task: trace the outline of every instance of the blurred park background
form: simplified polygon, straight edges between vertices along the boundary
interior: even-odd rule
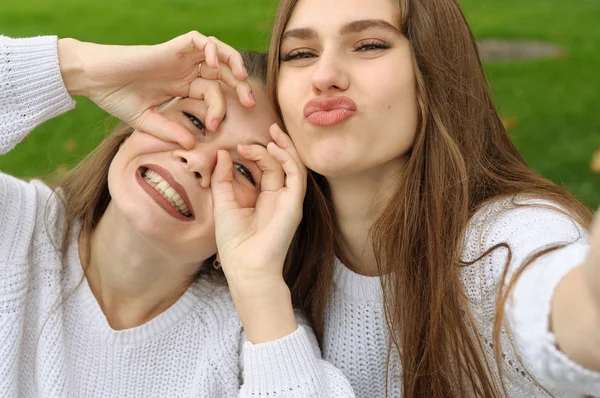
[[[594,209],[600,206],[600,82],[600,0],[460,0],[463,8],[478,40],[492,39],[541,41],[559,47],[557,53],[536,59],[498,59],[485,62],[486,71],[495,98],[510,135],[529,164],[534,170],[564,186]],[[239,49],[266,50],[271,22],[278,0],[0,0],[0,34],[16,37],[50,34],[101,43],[128,44],[155,44],[192,30],[215,36]],[[40,177],[52,180],[71,167],[94,147],[115,123],[85,98],[77,98],[78,106],[74,111],[46,123],[40,127],[12,152],[0,158],[0,170],[22,178]]]

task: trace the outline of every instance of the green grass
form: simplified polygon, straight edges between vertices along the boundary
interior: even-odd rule
[[[476,37],[541,39],[557,43],[565,49],[566,56],[561,59],[487,64],[486,69],[496,101],[503,117],[517,120],[517,125],[509,131],[515,143],[533,169],[563,185],[594,209],[600,205],[600,176],[592,174],[589,167],[594,151],[600,147],[600,0],[461,0]],[[214,35],[240,49],[266,50],[270,24],[277,0],[146,0],[97,1],[83,0],[0,0],[0,33],[11,36],[25,36],[49,34],[95,42],[127,44],[158,43],[194,29],[208,35]],[[76,110],[46,123],[40,127],[12,152],[0,158],[0,170],[21,177],[46,176],[58,168],[69,168],[94,147],[107,131],[106,115],[87,100],[79,98]]]
[[[153,44],[163,42],[193,29],[207,35],[213,35],[239,49],[263,50],[267,48],[271,21],[277,5],[273,0],[147,0],[109,0],[105,2],[86,0],[0,0],[0,34],[15,37],[52,34],[61,37],[73,37],[80,40],[111,44]],[[15,150],[0,158],[0,170],[19,177],[47,176],[57,169],[69,168],[95,147],[114,123],[110,123],[106,114],[85,98],[77,98],[77,109],[47,122],[30,135]]]
[[[551,59],[535,61],[486,64],[486,71],[498,106],[504,118],[515,118],[518,124],[509,133],[528,163],[533,169],[565,187],[595,210],[600,204],[600,175],[590,172],[590,164],[594,151],[600,148],[600,0],[573,0],[569,1],[553,0],[462,0],[463,7],[473,30],[478,38],[523,38],[544,40],[558,44],[566,51],[564,59]]]

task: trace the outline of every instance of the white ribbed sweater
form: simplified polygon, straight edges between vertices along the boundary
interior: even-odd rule
[[[314,335],[301,316],[298,320],[301,327],[286,337],[269,343],[253,345],[245,340],[237,313],[226,288],[204,280],[197,282],[168,310],[141,326],[121,331],[112,330],[83,276],[77,241],[79,227],[75,228],[63,267],[58,253],[64,220],[63,207],[47,186],[38,181],[26,183],[0,172],[0,397],[258,397],[347,397],[352,395],[351,388],[341,372],[322,360]],[[15,40],[0,36],[0,153],[6,153],[37,125],[72,108],[75,104],[65,89],[58,66],[56,36]]]
[[[340,374],[310,352],[308,341],[315,342],[309,328],[302,328],[282,340],[263,345],[240,344],[241,328],[227,292],[206,282],[195,284],[170,310],[139,328],[118,332],[110,330],[85,281],[70,301],[46,324],[34,359],[32,345],[58,291],[67,291],[81,275],[75,239],[72,244],[67,270],[62,269],[41,225],[44,201],[50,191],[41,183],[26,184],[5,175],[0,175],[0,356],[0,392],[0,396],[33,395],[31,372],[35,369],[39,391],[45,396],[233,396],[237,394],[239,369],[235,358],[241,351],[244,383],[250,389],[248,396],[263,396],[284,385],[299,393],[295,396],[311,396],[308,390],[320,392],[321,396],[352,396]],[[497,243],[507,242],[512,250],[511,269],[515,269],[530,253],[557,242],[577,242],[536,261],[521,278],[506,308],[510,328],[519,357],[503,334],[503,349],[507,391],[510,397],[528,397],[547,396],[535,384],[525,370],[558,397],[580,397],[586,394],[600,395],[600,374],[583,369],[556,349],[548,324],[552,294],[560,279],[583,259],[588,249],[587,235],[573,221],[556,211],[541,207],[513,208],[507,200],[488,205],[472,218],[465,239],[463,260],[472,260]],[[334,288],[327,310],[322,357],[342,371],[352,386],[357,397],[371,398],[384,397],[388,339],[383,318],[379,278],[359,276],[336,261]],[[14,146],[36,125],[73,107],[73,102],[64,89],[57,66],[55,38],[39,38],[15,42],[0,37],[0,149],[5,152]],[[488,358],[492,364],[491,334],[496,292],[507,254],[506,249],[499,249],[462,271],[462,277]],[[50,232],[56,234],[60,227],[60,207],[53,208],[50,215],[57,225]],[[397,383],[389,383],[389,396],[400,397]],[[396,357],[392,357],[392,374],[400,375],[400,366]]]

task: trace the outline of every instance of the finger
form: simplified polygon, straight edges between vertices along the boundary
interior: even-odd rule
[[[221,86],[219,82],[215,80],[209,80],[200,78],[196,78],[190,85],[188,97],[200,100],[204,100],[207,110],[205,121],[206,128],[212,131],[216,131],[218,128],[225,115],[227,107],[226,100]]]
[[[255,105],[254,97],[251,95],[252,89],[249,82],[246,80],[240,80],[235,77],[229,65],[224,64],[220,64],[219,68],[213,68],[203,62],[200,72],[200,77],[215,80],[219,80],[235,90],[242,104],[247,107],[251,107]]]
[[[232,182],[233,180],[233,165],[231,157],[227,151],[219,150],[217,153],[217,162],[215,167],[211,176],[211,189],[214,205],[214,212],[215,216],[228,210],[239,209],[240,207],[235,198]]]
[[[132,127],[138,130],[151,134],[164,141],[177,143],[187,149],[193,149],[195,145],[195,138],[185,127],[174,121],[167,118],[155,110],[152,110],[141,116],[138,123],[132,123]]]
[[[174,46],[178,50],[192,55],[197,61],[195,62],[200,62],[204,60],[209,66],[216,68],[219,66],[219,55],[218,44],[210,38],[203,35],[196,31],[192,31],[177,37],[166,43],[168,45]]]
[[[235,88],[236,93],[242,105],[248,108],[254,107],[256,103],[255,99],[252,93],[252,89],[250,83],[247,81],[243,81],[236,85]]]
[[[266,148],[260,145],[238,145],[238,151],[241,156],[256,163],[262,173],[261,182],[261,191],[277,191],[284,187],[285,178],[285,174],[283,169],[281,163],[270,155]]]
[[[218,48],[216,43],[209,37],[206,42],[204,49],[207,64],[214,68],[219,68],[219,61]]]
[[[285,186],[299,195],[299,199],[303,200],[306,189],[306,176],[302,171],[300,166],[292,156],[285,150],[281,148],[275,143],[271,142],[267,146],[268,151],[275,159],[279,161],[282,166],[286,176],[285,179]]]
[[[302,172],[306,174],[307,170],[300,158],[295,146],[292,141],[290,136],[284,132],[278,124],[273,124],[270,128],[269,132],[275,143],[281,148],[288,152],[294,159],[298,165]]]
[[[230,66],[233,72],[234,76],[240,80],[246,80],[248,76],[241,54],[235,49],[229,45],[219,40],[215,37],[208,37],[203,35],[197,31],[191,31],[168,42],[168,45],[173,45],[177,48],[194,52],[199,49],[198,62],[205,59],[207,64],[216,69],[222,61]]]
[[[203,61],[200,65],[200,70],[199,77],[212,80],[219,80],[218,77],[219,68],[214,68],[204,62]],[[221,65],[220,65],[221,68],[225,66]]]
[[[223,61],[230,66],[232,70],[234,75],[240,80],[245,80],[249,77],[246,69],[244,65],[243,58],[239,52],[234,48],[213,36],[209,37],[212,42],[216,43],[218,52],[218,58]]]
[[[207,37],[196,31],[192,31],[185,35],[184,35],[182,40],[191,40],[196,48],[200,50],[204,53],[207,64],[214,68],[218,68],[221,60],[231,66],[234,74],[239,80],[243,80],[247,79],[248,75],[244,66],[243,59],[240,53],[232,47],[226,44],[214,37]]]

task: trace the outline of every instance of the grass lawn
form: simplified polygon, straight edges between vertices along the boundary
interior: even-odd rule
[[[519,38],[547,40],[563,46],[566,56],[560,59],[487,64],[486,69],[497,103],[504,118],[515,122],[510,132],[517,146],[533,169],[563,185],[593,208],[600,206],[600,175],[591,173],[590,166],[593,153],[600,145],[600,0],[461,0],[477,38]],[[267,44],[270,24],[277,0],[145,0],[98,1],[82,0],[0,0],[0,34],[16,37],[49,34],[95,42],[127,44],[158,43],[194,29],[208,35],[214,35],[237,48],[264,50]],[[21,177],[44,176],[69,168],[94,147],[114,123],[108,123],[106,115],[85,99],[79,98],[77,109],[41,126],[12,152],[0,158],[0,170]]]

